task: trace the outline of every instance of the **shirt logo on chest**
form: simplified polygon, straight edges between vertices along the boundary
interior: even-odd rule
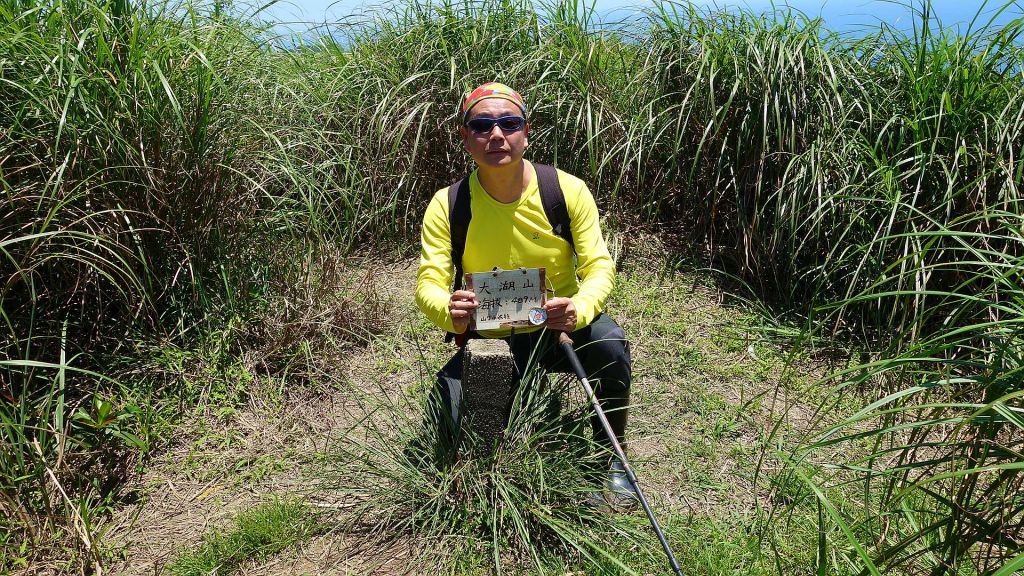
[[[538,240],[540,238],[539,234],[540,233],[535,231],[535,232],[532,233],[532,237],[534,240]]]

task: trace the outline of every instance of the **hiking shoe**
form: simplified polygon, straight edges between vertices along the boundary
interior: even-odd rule
[[[583,505],[588,508],[595,510],[602,513],[606,513],[611,511],[610,505],[605,498],[603,491],[597,490],[587,492],[583,500]]]
[[[629,480],[623,464],[616,458],[612,457],[605,483],[605,493],[604,498],[611,507],[617,510],[631,510],[639,506],[639,497],[634,487]]]

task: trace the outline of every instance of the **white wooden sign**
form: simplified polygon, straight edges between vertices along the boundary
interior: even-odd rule
[[[465,284],[467,289],[474,292],[480,305],[474,312],[470,328],[474,330],[479,330],[536,325],[537,312],[534,313],[534,323],[530,319],[530,311],[542,309],[546,301],[545,268],[521,268],[516,270],[496,270],[489,272],[465,273]]]

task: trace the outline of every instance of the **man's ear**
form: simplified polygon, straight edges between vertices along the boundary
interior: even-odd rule
[[[466,141],[468,136],[468,132],[466,128],[464,126],[460,126],[458,130],[460,138],[461,138],[464,148],[466,147]]]

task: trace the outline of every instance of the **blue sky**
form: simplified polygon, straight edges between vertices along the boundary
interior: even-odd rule
[[[874,28],[883,21],[900,28],[912,27],[911,13],[903,0],[896,2],[889,0],[776,0],[775,6],[791,6],[807,14],[824,18],[829,28],[842,31],[856,30],[865,26]],[[379,0],[283,0],[263,11],[263,18],[281,23],[283,27],[299,30],[306,28],[306,23],[318,23],[342,20],[346,17],[386,2]],[[984,2],[980,0],[932,0],[932,6],[939,20],[947,26],[965,26],[981,8],[989,17],[1005,0]],[[628,14],[638,6],[650,6],[650,2],[639,0],[589,0],[594,2],[596,11],[612,20]],[[745,6],[758,12],[772,9],[772,0],[694,0],[695,4],[707,6]],[[997,21],[1004,22],[1024,16],[1024,0],[1018,0],[1015,5],[1001,15]]]

